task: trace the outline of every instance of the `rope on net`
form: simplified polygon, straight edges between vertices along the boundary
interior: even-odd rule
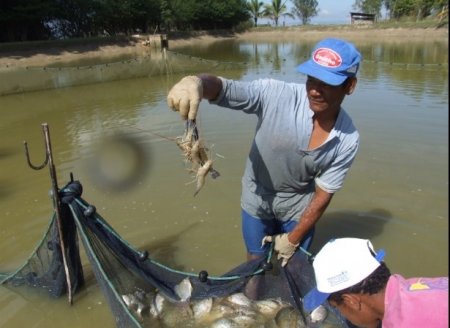
[[[95,215],[96,223],[101,225],[105,228],[124,244],[133,252],[144,258],[148,257],[148,253],[140,251],[136,249],[119,235],[113,228],[96,213],[95,206],[88,204],[86,201],[82,200],[77,196],[74,197],[74,202],[82,208],[84,215],[89,216]],[[186,276],[197,277],[202,274],[202,270],[199,275],[191,272],[173,269],[153,259],[147,258],[153,264],[168,271]],[[229,281],[241,279],[243,276],[239,275],[223,276],[212,276],[208,275],[208,279],[219,281]],[[271,243],[265,262],[267,264],[271,262],[273,254],[273,243]],[[79,221],[78,212],[74,210],[73,203],[69,204],[70,209],[71,207],[72,215]],[[265,268],[259,268],[249,275],[250,276],[258,275],[264,272]],[[62,193],[76,193],[75,191],[69,188],[62,189]],[[312,255],[302,248],[301,249],[305,254]]]

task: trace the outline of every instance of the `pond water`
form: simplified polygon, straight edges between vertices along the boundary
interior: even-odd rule
[[[220,41],[207,46],[173,49],[161,60],[128,64],[128,73],[143,67],[135,79],[126,74],[127,79],[75,86],[69,83],[77,70],[59,69],[60,73],[53,73],[67,87],[0,96],[0,250],[0,272],[13,271],[24,262],[42,237],[52,213],[52,205],[48,193],[51,183],[48,167],[36,172],[27,166],[22,141],[28,141],[32,163],[38,165],[44,161],[44,142],[41,123],[49,124],[54,161],[60,187],[70,180],[70,173],[84,185],[83,197],[129,242],[137,248],[149,250],[152,257],[168,265],[176,265],[194,273],[206,268],[211,274],[221,274],[246,260],[240,227],[240,180],[255,127],[255,118],[202,102],[198,119],[200,132],[208,146],[216,168],[222,175],[216,180],[209,179],[198,195],[193,197],[195,187],[179,150],[171,138],[182,135],[184,127],[178,115],[167,108],[166,99],[169,88],[185,74],[208,72],[234,79],[249,80],[267,77],[289,81],[305,82],[305,77],[295,71],[296,65],[306,59],[314,44],[307,43],[254,43],[238,41]],[[371,239],[375,246],[386,250],[386,261],[391,270],[407,276],[448,276],[448,44],[434,43],[365,44],[357,44],[364,58],[356,91],[342,105],[350,114],[361,135],[360,151],[341,191],[337,193],[318,225],[312,251],[316,251],[331,237],[351,236]],[[114,320],[90,269],[88,259],[81,253],[87,281],[86,286],[69,307],[65,298],[54,300],[42,295],[0,287],[0,327],[78,327],[96,322],[113,328]],[[121,188],[112,188],[100,183],[87,160],[101,154],[98,142],[117,135],[125,135],[138,142],[146,156],[144,168],[133,182]],[[36,79],[32,71],[19,75],[24,79]],[[97,74],[115,76],[106,68]]]

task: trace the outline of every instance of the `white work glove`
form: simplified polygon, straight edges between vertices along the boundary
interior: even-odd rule
[[[200,102],[203,96],[203,89],[202,82],[200,78],[196,76],[187,76],[182,78],[179,82],[172,87],[168,94],[167,99],[168,106],[175,111],[179,111],[182,118],[183,119],[195,120]]]
[[[277,258],[278,260],[282,259],[282,267],[284,267],[297,249],[299,244],[292,244],[288,239],[288,232],[283,234],[279,234],[274,236],[265,236],[262,240],[262,247],[266,243],[270,242],[274,242],[274,249],[278,254]]]

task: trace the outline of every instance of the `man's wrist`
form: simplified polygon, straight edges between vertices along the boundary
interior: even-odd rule
[[[222,90],[222,81],[219,77],[208,74],[198,74],[197,76],[201,81],[202,86],[203,90],[203,98],[204,98],[210,101],[215,101],[219,95],[221,90]]]
[[[288,232],[287,239],[291,246],[296,247],[300,246],[299,245],[299,241],[292,241],[291,239],[292,237],[290,233],[289,234]]]

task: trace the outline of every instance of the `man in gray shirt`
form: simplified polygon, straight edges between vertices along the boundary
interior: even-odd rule
[[[170,90],[168,96],[168,106],[179,112],[183,119],[195,120],[200,101],[205,98],[212,104],[257,115],[258,120],[255,135],[247,161],[242,183],[241,205],[242,209],[242,229],[249,259],[264,256],[267,250],[266,242],[275,242],[274,248],[284,265],[299,247],[307,250],[311,244],[315,225],[326,209],[333,196],[341,187],[358,149],[359,135],[349,116],[341,107],[343,99],[354,91],[357,82],[356,75],[361,58],[360,52],[350,43],[339,39],[328,38],[319,42],[315,47],[309,60],[297,67],[298,71],[307,75],[306,84],[289,83],[270,79],[262,79],[249,82],[235,81],[207,74],[185,77]]]

